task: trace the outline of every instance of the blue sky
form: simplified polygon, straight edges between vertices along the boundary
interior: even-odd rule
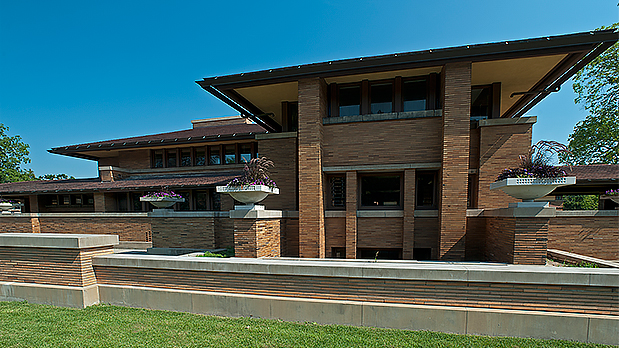
[[[619,21],[617,2],[613,0],[561,1],[304,1],[252,2],[240,1],[221,2],[201,1],[29,1],[0,0],[0,122],[10,127],[9,135],[20,135],[30,146],[31,168],[37,174],[64,173],[78,177],[96,177],[96,162],[49,154],[45,150],[58,146],[191,128],[190,120],[236,114],[233,110],[201,89],[194,81],[206,77],[336,59],[563,34],[590,30]],[[534,140],[546,139],[564,142],[576,123],[585,117],[585,112],[573,103],[574,96],[569,82],[528,113],[539,117],[534,130]]]

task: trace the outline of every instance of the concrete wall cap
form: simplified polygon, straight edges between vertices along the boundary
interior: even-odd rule
[[[312,259],[284,258],[228,258],[186,257],[122,254],[94,256],[93,265],[98,266],[188,270],[220,272],[288,275],[390,279],[508,283],[609,286],[614,287],[619,286],[619,269],[581,269],[556,267],[479,263],[426,262],[402,260],[386,261],[360,260]]]
[[[116,235],[102,235],[80,234],[37,233],[0,233],[0,247],[52,248],[75,249],[95,248],[96,247],[111,246],[119,244],[119,237]]]

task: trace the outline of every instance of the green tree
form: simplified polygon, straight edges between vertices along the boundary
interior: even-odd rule
[[[9,128],[0,123],[0,183],[35,180],[36,178],[32,170],[20,168],[22,165],[30,163],[29,152],[29,145],[23,142],[20,136],[18,135],[10,137],[5,133],[8,132]]]
[[[568,136],[570,154],[559,154],[560,161],[567,164],[578,165],[597,163],[619,164],[619,43],[616,43],[602,54],[594,59],[575,75],[573,86],[574,91],[577,95],[575,103],[582,105],[589,114],[584,120],[577,123],[572,134]],[[619,22],[607,27],[602,27],[597,30],[619,29]]]

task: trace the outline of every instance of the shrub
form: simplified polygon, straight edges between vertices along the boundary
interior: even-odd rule
[[[563,210],[598,210],[598,204],[599,200],[598,196],[594,195],[569,195],[563,197]]]

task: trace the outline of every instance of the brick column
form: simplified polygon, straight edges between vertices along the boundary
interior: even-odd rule
[[[346,228],[345,232],[346,252],[346,258],[356,259],[357,243],[357,171],[350,171],[346,173]]]
[[[323,131],[322,120],[326,115],[326,85],[323,79],[319,78],[303,79],[298,82],[298,156],[299,204],[299,257],[325,258],[324,204],[323,199],[322,154]]]
[[[238,219],[234,219],[234,233],[235,255],[237,257],[251,258],[266,257],[280,257],[280,241],[281,219],[258,219],[244,218]]]
[[[445,64],[443,71],[444,80],[443,123],[442,131],[443,137],[440,207],[439,215],[440,225],[440,233],[439,258],[443,260],[454,260],[459,261],[464,259],[465,249],[467,194],[470,124],[471,84],[471,62]]]
[[[402,238],[403,244],[403,259],[413,259],[414,237],[414,221],[415,199],[415,169],[404,170],[404,189],[403,212],[403,234]]]

